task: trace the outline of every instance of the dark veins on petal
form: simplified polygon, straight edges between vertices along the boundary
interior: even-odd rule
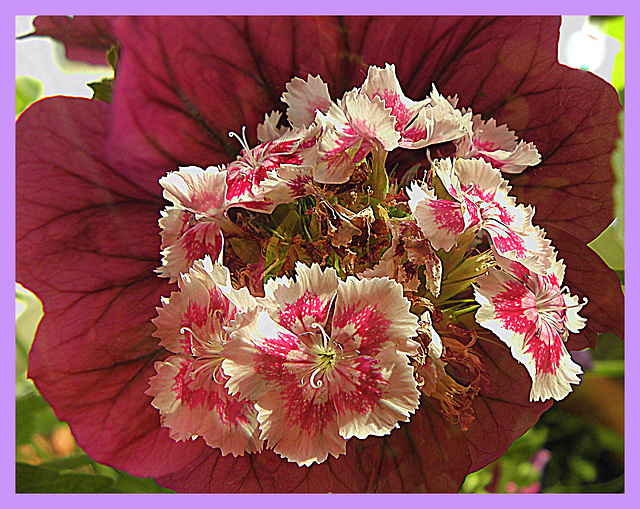
[[[113,32],[113,23],[116,17],[110,16],[38,16],[33,23],[35,30],[30,36],[49,36],[64,44],[66,57],[71,60],[83,61],[93,65],[108,65],[106,56],[107,52],[116,42]]]
[[[158,477],[161,484],[183,491],[389,491],[457,491],[467,472],[480,468],[502,455],[512,441],[531,427],[548,404],[528,403],[529,381],[525,369],[497,346],[480,339],[475,346],[492,380],[474,401],[475,419],[465,433],[445,420],[436,408],[425,402],[411,420],[385,437],[348,441],[348,455],[303,469],[270,452],[238,458],[222,457],[201,440],[174,443],[145,393],[155,360],[163,359],[150,322],[161,297],[172,289],[152,272],[159,264],[159,212],[165,205],[157,179],[180,165],[208,166],[228,162],[240,149],[227,136],[246,127],[252,143],[256,124],[274,108],[285,110],[278,100],[290,78],[321,74],[334,98],[363,82],[368,65],[396,64],[398,77],[408,97],[422,99],[435,83],[442,94],[459,96],[461,104],[509,125],[522,139],[535,142],[543,156],[543,165],[510,179],[519,200],[537,206],[536,221],[546,229],[569,266],[565,282],[575,292],[589,296],[593,331],[621,325],[622,303],[607,274],[585,245],[610,222],[612,173],[608,159],[617,133],[615,91],[592,75],[562,67],[555,61],[559,22],[556,18],[278,17],[228,18],[214,17],[128,17],[109,22],[121,49],[112,105],[57,97],[34,104],[17,124],[17,279],[43,298],[46,313],[30,356],[30,374],[59,417],[68,421],[80,445],[97,460],[138,475]],[[604,277],[603,281],[586,278],[582,260]]]

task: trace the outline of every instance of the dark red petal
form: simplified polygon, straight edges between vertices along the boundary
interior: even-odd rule
[[[479,339],[473,347],[473,351],[479,355],[491,381],[489,386],[483,388],[472,404],[476,416],[464,434],[472,461],[470,472],[476,471],[494,461],[505,453],[513,441],[521,436],[536,423],[541,414],[551,406],[551,401],[534,403],[529,401],[529,394],[531,387],[531,379],[524,365],[520,364],[511,356],[507,346],[491,334],[492,341]]]
[[[375,492],[454,492],[458,490],[470,466],[470,459],[465,447],[462,432],[445,421],[437,410],[424,406],[406,423],[386,437],[370,437],[365,440],[351,439],[347,445],[347,454],[309,467],[300,467],[279,457],[269,449],[259,455],[250,455],[239,458],[223,457],[213,450],[195,463],[177,473],[157,479],[160,484],[180,492],[274,492],[331,493],[346,492],[356,493]]]
[[[610,215],[606,192],[612,170],[604,161],[606,148],[613,140],[610,90],[592,76],[563,68],[555,62],[559,20],[551,18],[128,18],[115,22],[122,49],[113,107],[79,100],[52,99],[35,104],[18,122],[17,279],[44,298],[46,314],[31,355],[31,375],[61,417],[68,420],[81,445],[97,459],[139,475],[162,476],[161,483],[188,491],[457,491],[467,471],[479,468],[500,456],[514,439],[528,429],[548,405],[528,403],[529,380],[523,367],[492,345],[477,345],[493,381],[474,403],[476,418],[462,439],[461,432],[426,405],[389,437],[349,441],[349,455],[308,469],[289,464],[270,452],[234,459],[202,447],[202,440],[181,444],[172,442],[144,394],[157,350],[150,322],[167,282],[153,276],[152,269],[159,264],[159,211],[164,207],[157,179],[180,164],[208,165],[226,161],[240,150],[226,135],[246,125],[251,139],[265,112],[285,106],[278,101],[286,82],[295,76],[321,73],[334,97],[363,81],[368,64],[396,63],[402,89],[414,100],[425,96],[434,80],[442,94],[459,94],[462,103],[517,130],[518,136],[534,142],[553,166],[545,178],[567,180],[547,193],[543,180],[515,176],[513,182],[537,209],[542,225],[569,228],[574,210],[565,207],[568,189],[573,204],[594,217],[593,223],[577,220],[579,240],[550,236],[569,266],[569,253],[580,253],[586,239],[597,234]],[[597,211],[585,192],[589,185],[604,207]],[[594,145],[595,159],[585,158],[577,147]],[[581,173],[573,166],[580,157],[590,165]],[[598,282],[593,280],[582,289],[589,297]],[[567,284],[572,285],[573,276],[568,269]]]
[[[336,63],[340,59],[339,44],[340,32],[335,18],[279,17],[226,18],[225,17],[149,17],[120,19],[117,24],[117,34],[121,44],[120,65],[114,93],[114,122],[110,142],[110,160],[117,166],[149,167],[171,159],[175,165],[188,164],[203,166],[228,162],[240,151],[240,144],[227,136],[230,131],[238,133],[246,125],[248,140],[255,140],[255,127],[269,111],[285,107],[279,100],[285,84],[295,76],[305,76],[309,73],[333,76],[337,74]]]
[[[63,43],[65,47],[66,57],[71,60],[79,60],[95,65],[107,65],[107,52],[116,42],[113,33],[113,22],[116,18],[112,16],[39,16],[34,19],[33,23],[35,30],[33,35],[49,36]]]
[[[81,447],[98,460],[138,475],[161,475],[188,463],[201,451],[202,443],[179,444],[168,438],[168,429],[160,427],[158,412],[150,406],[151,398],[143,394],[153,373],[153,360],[164,354],[151,334],[154,328],[151,322],[161,294],[168,293],[169,285],[151,272],[159,263],[159,229],[157,222],[162,205],[158,175],[125,175],[104,164],[104,139],[108,122],[108,105],[81,99],[51,98],[36,103],[23,114],[17,124],[17,168],[16,172],[17,236],[16,280],[37,294],[44,303],[45,315],[39,327],[30,356],[29,375],[60,418],[68,422]]]

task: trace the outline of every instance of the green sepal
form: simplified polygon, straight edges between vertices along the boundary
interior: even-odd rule
[[[86,84],[93,90],[92,99],[110,103],[112,100],[113,83],[115,78],[104,78],[100,81]],[[107,60],[114,72],[114,77],[118,63],[119,48],[118,45],[114,45],[107,51]]]
[[[274,210],[275,219],[283,218],[279,222],[277,228],[272,232],[272,236],[267,244],[265,256],[265,263],[264,280],[274,277],[278,275],[287,258],[292,239],[297,231],[300,231],[300,217],[297,211],[290,207],[279,207]]]
[[[88,83],[87,85],[93,90],[93,94],[92,99],[110,103],[112,99],[113,78],[103,78],[101,81],[97,82]]]

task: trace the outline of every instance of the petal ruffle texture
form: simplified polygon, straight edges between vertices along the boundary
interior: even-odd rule
[[[203,168],[232,161],[241,149],[227,134],[246,127],[251,136],[268,111],[286,112],[287,105],[279,100],[293,77],[321,76],[334,98],[361,84],[369,65],[393,63],[405,97],[426,98],[434,83],[443,96],[458,94],[460,104],[510,127],[519,139],[535,143],[543,163],[507,178],[518,201],[536,207],[535,222],[544,228],[568,266],[565,283],[589,301],[582,314],[589,320],[584,332],[569,337],[568,348],[581,348],[595,342],[596,331],[613,330],[621,336],[623,300],[616,277],[585,245],[611,223],[613,175],[609,160],[618,132],[616,115],[620,107],[614,90],[595,76],[557,64],[558,18],[361,17],[231,18],[215,17],[124,17],[113,21],[113,36],[121,48],[112,104],[64,98],[47,99],[30,106],[17,123],[17,279],[42,299],[46,310],[30,356],[30,376],[61,419],[68,421],[78,442],[94,459],[136,475],[156,477],[161,484],[183,492],[357,492],[458,491],[466,475],[494,461],[537,420],[550,403],[529,402],[530,376],[497,339],[477,341],[472,350],[479,355],[491,380],[472,402],[475,417],[465,432],[447,420],[430,400],[422,402],[415,414],[388,435],[346,440],[346,454],[303,469],[268,450],[235,458],[208,447],[203,439],[175,442],[145,393],[156,362],[166,362],[168,355],[153,336],[155,309],[174,287],[153,272],[161,265],[158,214],[166,205],[158,179],[170,171],[193,165]],[[266,142],[279,129],[274,117],[259,133]],[[398,171],[406,171],[414,161],[400,153]],[[306,122],[310,116],[303,112],[295,122]],[[425,158],[422,150],[410,154]]]
[[[321,270],[317,263],[310,267],[298,262],[295,281],[282,277],[268,285],[262,302],[266,308],[252,323],[235,331],[224,349],[223,371],[230,378],[226,385],[232,394],[255,400],[262,437],[278,455],[303,466],[324,462],[329,455],[337,457],[345,453],[347,440],[353,437],[383,436],[389,434],[399,421],[406,421],[417,408],[419,396],[412,366],[404,352],[417,349],[409,338],[416,337],[417,319],[409,311],[409,301],[404,298],[400,284],[387,278],[358,280],[351,276],[346,283],[339,281],[333,268]],[[326,322],[335,298],[332,324]]]

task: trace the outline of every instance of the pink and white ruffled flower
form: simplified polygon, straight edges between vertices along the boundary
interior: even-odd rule
[[[433,162],[437,175],[454,201],[438,199],[432,190],[415,183],[408,189],[409,205],[425,236],[430,239],[435,248],[449,250],[455,245],[460,234],[476,226],[487,232],[498,254],[523,264],[535,272],[542,273],[549,268],[553,254],[553,249],[543,230],[531,223],[535,210],[531,207],[517,204],[515,198],[508,195],[511,188],[501,176],[498,170],[482,159],[445,159]]]
[[[217,260],[223,245],[223,236],[220,223],[223,218],[226,205],[225,201],[226,173],[222,167],[209,167],[205,169],[191,166],[181,168],[160,179],[160,183],[164,189],[163,196],[174,204],[161,211],[160,227],[162,240],[161,247],[162,265],[155,271],[162,277],[168,277],[171,283],[177,281],[180,274],[188,271],[195,261],[203,258],[208,255]]]
[[[459,236],[470,228],[478,224],[479,220],[474,207],[468,207],[467,203],[442,199],[438,199],[433,189],[429,188],[423,183],[414,180],[406,192],[409,199],[408,204],[412,213],[424,235],[430,242],[434,249],[450,251],[457,242]]]
[[[413,148],[416,141],[409,134],[415,135],[416,129],[414,122],[417,118],[420,111],[431,101],[427,99],[417,102],[410,99],[404,95],[395,72],[395,65],[386,64],[385,69],[374,66],[369,67],[367,76],[361,88],[362,92],[370,98],[379,97],[395,118],[395,129],[400,135],[399,147]]]
[[[337,103],[332,103],[326,114],[318,110],[315,120],[322,129],[322,135],[319,142],[319,157],[314,173],[314,178],[317,182],[331,184],[340,184],[348,181],[357,165],[364,161],[365,157],[372,152],[379,155],[393,150],[399,146],[400,134],[395,130],[396,118],[378,95],[371,98],[357,88],[346,93]]]
[[[471,132],[471,114],[465,114],[454,107],[456,99],[447,99],[439,93],[434,83],[430,97],[430,101],[428,105],[421,109],[417,117],[405,131],[405,136],[412,143],[406,143],[403,147],[417,149],[436,144],[457,140]]]
[[[162,425],[170,428],[170,436],[177,442],[202,437],[209,446],[220,449],[223,454],[242,455],[246,452],[258,452],[262,449],[255,409],[252,402],[229,394],[224,385],[227,380],[220,367],[224,359],[220,354],[228,336],[227,328],[239,325],[256,310],[257,303],[246,289],[236,290],[231,287],[229,271],[221,265],[214,265],[207,256],[194,264],[189,273],[181,275],[178,281],[180,290],[163,299],[157,316],[153,321],[157,328],[154,336],[160,338],[160,345],[174,354],[164,361],[154,364],[157,374],[150,379],[150,386],[146,394],[153,397],[152,405],[160,411]]]
[[[487,274],[477,279],[475,285],[475,299],[481,306],[476,315],[476,322],[494,333],[509,347],[514,358],[525,366],[532,379],[531,401],[544,401],[551,398],[561,400],[572,390],[571,385],[580,383],[578,375],[582,373],[581,367],[572,360],[564,344],[570,332],[577,333],[585,326],[586,320],[577,314],[587,302],[579,303],[578,298],[570,294],[568,288],[562,286],[565,267],[561,260],[553,259],[549,273],[545,275],[536,274],[519,263],[495,256],[500,268],[490,268]]]
[[[480,157],[505,173],[517,174],[522,172],[525,168],[539,164],[542,159],[534,143],[518,140],[514,132],[509,130],[506,125],[497,126],[495,119],[483,121],[480,115],[473,115],[472,133],[465,136],[455,141],[457,147],[456,156],[463,158],[473,158]]]
[[[277,205],[291,202],[295,199],[313,193],[313,170],[317,157],[317,127],[286,130],[280,137],[266,141],[250,149],[244,139],[240,140],[244,147],[238,158],[227,166],[226,183],[226,192],[227,208],[235,206],[262,213],[271,213]],[[267,138],[277,134],[272,118],[268,117],[260,135]]]
[[[321,270],[318,264],[307,266],[297,262],[295,281],[285,277],[270,280],[265,287],[265,297],[260,301],[265,308],[254,321],[234,332],[230,341],[225,344],[223,369],[229,380],[226,385],[230,392],[255,401],[262,437],[275,452],[293,462],[308,466],[345,453],[346,441],[353,437],[381,436],[389,434],[399,421],[407,421],[418,405],[419,394],[408,356],[417,354],[418,344],[410,338],[416,336],[417,318],[409,312],[409,302],[404,298],[399,284],[386,278],[359,280],[351,276],[343,283],[332,268]]]
[[[399,147],[414,149],[423,148],[429,145],[455,140],[470,132],[471,126],[471,114],[465,115],[454,107],[448,100],[438,93],[434,84],[430,97],[417,102],[407,98],[404,94],[395,73],[395,65],[387,63],[384,69],[374,66],[369,67],[368,74],[361,88],[362,92],[372,99],[377,96],[383,100],[385,107],[390,108],[392,114],[396,119],[395,129],[400,135]]]

